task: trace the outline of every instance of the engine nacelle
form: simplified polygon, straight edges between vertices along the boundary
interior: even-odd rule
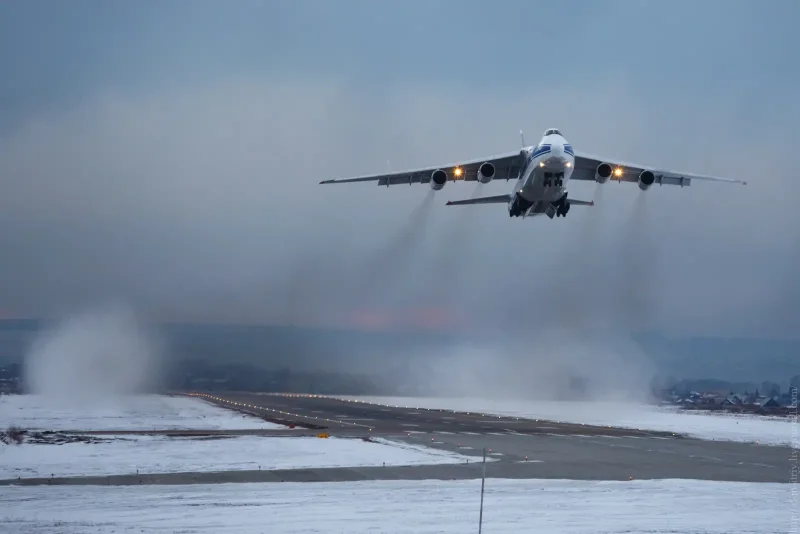
[[[485,162],[478,168],[478,179],[482,184],[486,184],[490,182],[494,177],[495,173],[495,168],[493,164],[489,162]]]
[[[596,168],[595,178],[596,182],[602,184],[608,181],[611,176],[613,172],[612,166],[607,163],[602,163]]]
[[[655,180],[655,176],[653,172],[648,170],[645,170],[640,173],[638,181],[639,188],[644,191],[648,189],[651,185],[652,186]]]
[[[448,177],[446,172],[440,169],[437,169],[432,173],[430,181],[430,185],[433,190],[441,190],[444,186],[446,182]]]

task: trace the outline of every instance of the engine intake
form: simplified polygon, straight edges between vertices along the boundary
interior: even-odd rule
[[[644,191],[648,189],[655,181],[655,176],[653,172],[648,170],[645,170],[640,173],[638,181],[639,188]]]
[[[602,184],[608,181],[612,174],[613,170],[611,165],[607,163],[601,163],[596,170],[595,178],[596,182]]]
[[[495,174],[495,168],[493,164],[489,162],[485,162],[478,168],[478,179],[481,183],[486,184],[490,182],[493,178]]]
[[[444,170],[438,169],[432,173],[430,183],[432,190],[441,190],[444,186],[447,180],[447,174]]]

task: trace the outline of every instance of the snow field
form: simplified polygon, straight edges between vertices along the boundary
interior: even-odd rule
[[[0,446],[0,480],[21,477],[99,476],[141,473],[202,472],[241,470],[371,466],[388,466],[463,463],[468,457],[446,451],[405,444],[396,444],[388,440],[372,443],[358,439],[302,437],[270,437],[248,436],[213,438],[171,438],[156,436],[124,436],[109,442],[96,444],[74,443],[59,445],[31,444]]]
[[[0,493],[0,506],[9,532],[81,534],[88,532],[182,533],[191,534],[289,532],[296,534],[391,532],[420,534],[477,532],[480,497],[480,481],[430,481],[327,482],[323,483],[237,484],[169,486],[143,486],[11,487]],[[650,534],[682,533],[689,534],[779,533],[793,531],[797,503],[788,484],[725,483],[679,480],[618,482],[487,479],[482,531],[493,534],[515,534],[522,532],[580,534],[646,532]]]
[[[277,429],[286,427],[251,416],[238,413],[206,402],[200,399],[180,396],[140,395],[109,400],[99,405],[65,405],[59,401],[36,395],[2,395],[0,399],[0,429],[4,430],[12,425],[29,430],[154,430],[177,429],[216,429],[223,430],[246,429]]]

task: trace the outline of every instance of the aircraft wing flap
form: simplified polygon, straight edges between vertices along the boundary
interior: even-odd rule
[[[712,181],[746,184],[746,182],[741,180],[693,174],[659,169],[617,160],[605,159],[575,152],[575,166],[571,176],[572,180],[594,181],[597,166],[604,162],[610,164],[616,170],[608,180],[611,181],[637,183],[641,172],[649,169],[655,176],[654,185],[672,185],[689,186],[693,180]]]
[[[487,197],[480,197],[471,199],[467,199],[454,201],[448,201],[446,205],[466,205],[498,203],[506,203],[510,202],[511,198],[511,194],[500,195]]]
[[[520,152],[512,152],[486,158],[476,159],[459,163],[452,163],[436,166],[390,173],[360,176],[351,178],[323,180],[320,184],[364,182],[374,181],[380,186],[422,184],[429,183],[431,175],[436,169],[443,169],[448,174],[448,181],[476,181],[479,167],[485,162],[493,163],[495,170],[494,180],[517,179],[526,157],[521,157]],[[455,171],[460,168],[460,175]]]

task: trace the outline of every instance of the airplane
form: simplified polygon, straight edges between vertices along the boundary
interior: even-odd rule
[[[566,217],[572,205],[593,206],[595,202],[568,198],[567,185],[570,180],[591,181],[603,184],[610,180],[621,182],[638,183],[640,190],[647,191],[653,184],[689,186],[692,180],[716,181],[746,185],[746,181],[655,169],[645,166],[597,157],[575,151],[557,128],[546,129],[538,145],[526,147],[521,133],[523,148],[519,151],[457,163],[391,173],[336,179],[322,180],[320,184],[363,182],[375,181],[380,186],[426,183],[435,191],[441,190],[448,181],[477,181],[486,184],[494,180],[516,180],[514,191],[508,194],[447,202],[447,205],[461,205],[506,203],[510,217],[525,217],[546,214],[551,220],[555,217]]]

